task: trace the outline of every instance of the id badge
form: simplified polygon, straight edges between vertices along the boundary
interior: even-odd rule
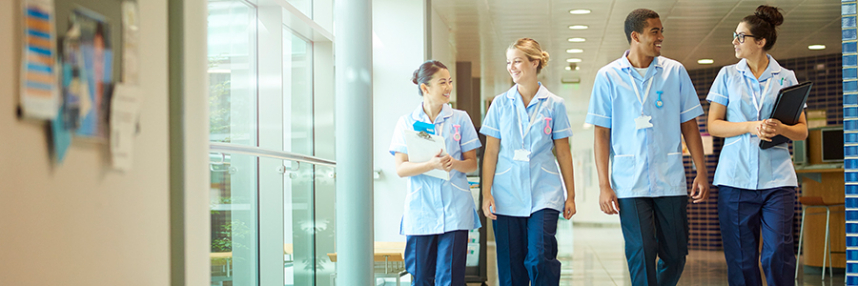
[[[519,149],[514,151],[514,160],[519,161],[529,162],[529,156],[531,153],[530,151],[523,149]]]
[[[651,116],[641,115],[641,116],[635,119],[635,121],[636,129],[640,130],[641,129],[650,128],[654,126],[651,122],[652,117]]]

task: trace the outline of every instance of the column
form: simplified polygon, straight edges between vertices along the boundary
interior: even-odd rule
[[[336,150],[337,171],[336,175],[337,267],[337,285],[373,285],[373,203],[372,180],[373,176],[372,137],[373,132],[372,123],[372,13],[370,0],[335,0],[334,10],[335,28],[335,102]]]

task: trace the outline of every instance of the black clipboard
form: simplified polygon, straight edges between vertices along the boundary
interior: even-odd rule
[[[780,90],[772,111],[770,118],[778,120],[787,125],[793,125],[797,124],[803,111],[812,86],[812,82],[806,82],[799,84],[784,88]],[[772,138],[771,142],[761,140],[759,145],[761,149],[766,149],[788,142],[788,138],[782,135],[779,135]]]

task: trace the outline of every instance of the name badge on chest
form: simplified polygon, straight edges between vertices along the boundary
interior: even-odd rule
[[[654,126],[651,122],[652,117],[650,116],[642,115],[635,119],[635,121],[636,129],[640,130],[641,129],[650,128]]]
[[[514,151],[514,156],[513,160],[527,162],[529,162],[529,156],[531,153],[530,151],[523,149],[519,149]]]

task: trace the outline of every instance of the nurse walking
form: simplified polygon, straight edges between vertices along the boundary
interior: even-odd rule
[[[575,212],[572,158],[568,138],[572,135],[563,99],[549,92],[535,77],[548,63],[548,53],[543,51],[535,40],[522,37],[507,49],[507,69],[516,85],[503,94],[496,96],[488,111],[480,132],[487,136],[483,170],[483,211],[493,222],[497,247],[497,260],[499,281],[502,286],[523,285],[559,285],[561,263],[557,259],[557,242],[555,237],[558,218],[562,211],[565,219],[570,219]]]
[[[413,275],[412,285],[421,286],[442,285],[464,286],[468,231],[481,227],[465,173],[477,170],[476,151],[481,145],[469,116],[465,111],[452,109],[448,104],[452,86],[452,79],[448,70],[441,62],[431,60],[422,64],[413,74],[412,82],[419,86],[418,92],[423,98],[423,103],[411,112],[398,120],[389,150],[395,157],[397,175],[408,178],[405,208],[400,227],[400,234],[407,236],[405,255],[406,270]],[[429,161],[420,163],[409,162],[404,130],[424,129],[420,126],[431,126],[432,133],[443,136],[447,154],[439,154]],[[450,172],[450,181],[423,174],[435,169]]]
[[[793,248],[793,220],[797,180],[787,145],[783,144],[764,150],[758,147],[761,140],[770,142],[772,137],[782,135],[792,140],[804,140],[807,136],[806,118],[803,112],[798,123],[792,126],[786,125],[776,119],[769,118],[779,90],[797,83],[794,72],[782,67],[767,53],[775,44],[777,37],[776,27],[783,23],[783,17],[777,8],[763,5],[757,8],[754,14],[746,17],[739,23],[733,35],[734,55],[741,60],[736,64],[723,67],[713,83],[707,98],[710,103],[708,127],[711,135],[725,138],[714,180],[719,189],[718,210],[730,285],[763,285],[758,264],[760,259],[759,246],[761,228],[763,241],[762,264],[768,285],[793,285],[796,263]]]
[[[704,114],[697,95],[686,69],[677,61],[661,56],[660,50],[664,39],[663,28],[657,13],[646,9],[638,9],[631,12],[625,20],[625,33],[630,46],[623,56],[599,70],[595,80],[586,122],[596,126],[594,148],[600,187],[600,208],[607,214],[619,214],[625,245],[625,251],[632,285],[676,285],[684,268],[687,252],[687,207],[688,196],[680,137],[684,137],[697,169],[691,192],[691,198],[695,203],[704,201],[708,195],[708,172],[704,161],[702,144],[696,117]],[[610,177],[608,171],[608,160],[612,161]]]

